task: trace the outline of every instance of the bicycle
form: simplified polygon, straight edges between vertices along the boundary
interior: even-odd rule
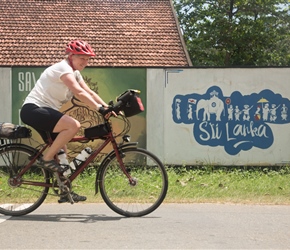
[[[130,142],[130,136],[125,133],[122,137],[122,141],[118,143],[112,127],[111,117],[105,118],[106,114],[103,114],[104,119],[104,123],[89,129],[89,132],[97,131],[98,135],[86,137],[85,135],[80,136],[76,136],[69,142],[86,142],[91,140],[100,139],[102,140],[101,144],[93,149],[89,157],[70,175],[66,177],[57,173],[54,173],[38,165],[37,161],[41,158],[44,151],[52,142],[51,140],[39,147],[32,147],[25,144],[12,142],[0,146],[0,213],[11,216],[21,216],[30,213],[39,207],[45,200],[48,195],[53,195],[61,197],[67,196],[72,204],[74,203],[70,194],[72,190],[72,183],[83,171],[103,150],[109,143],[113,148],[111,152],[106,154],[97,170],[95,185],[95,190],[96,194],[100,191],[102,198],[109,208],[120,215],[128,217],[138,217],[146,215],[152,212],[160,206],[166,195],[168,187],[168,179],[165,167],[159,159],[152,153],[137,146],[137,142]],[[129,122],[127,118],[119,112],[128,109],[128,98],[119,98],[117,103],[110,102],[108,113],[113,111],[124,119],[124,122]],[[132,90],[131,90],[122,95],[132,96]],[[53,190],[53,194],[48,193],[51,188]]]

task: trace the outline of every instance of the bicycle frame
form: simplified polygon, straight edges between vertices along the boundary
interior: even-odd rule
[[[104,140],[103,143],[94,150],[92,152],[88,158],[78,167],[72,175],[67,178],[71,182],[78,177],[78,176],[97,156],[108,144],[111,144],[113,149],[102,161],[101,166],[109,157],[111,155],[115,153],[120,167],[123,172],[126,176],[131,184],[134,184],[134,180],[127,171],[122,160],[122,155],[121,157],[120,149],[127,147],[137,147],[137,142],[122,144],[118,145],[112,131],[112,128],[109,120],[105,120],[105,123],[109,130],[109,133],[101,138],[96,137],[94,138],[87,138],[84,136],[76,136],[71,139],[69,143],[76,142],[88,141],[98,139]],[[16,180],[21,179],[20,177],[34,164],[36,160],[40,158],[45,150],[52,144],[52,140],[50,138],[48,141],[40,150],[36,151],[34,156],[31,160],[13,179]],[[36,182],[23,180],[20,184],[25,184],[30,185],[48,187],[52,187],[53,183]],[[99,172],[98,170],[96,181],[96,193],[98,193],[98,189],[97,184],[99,177]],[[8,145],[3,145],[6,146]]]
[[[112,131],[110,131],[105,140],[97,149],[93,150],[89,157],[87,158],[85,162],[82,163],[80,167],[76,169],[76,170],[68,179],[72,182],[96,157],[107,145],[111,143],[113,149],[104,159],[101,164],[101,166],[103,162],[105,162],[108,157],[114,153],[115,153],[120,166],[123,172],[127,177],[130,183],[133,183],[134,181],[127,171],[123,163],[121,154],[120,153],[120,149],[127,147],[137,146],[137,143],[132,143],[124,144],[119,146],[116,141],[114,135],[113,137]],[[88,140],[87,138],[82,136],[77,136],[79,137],[75,137],[69,142],[80,142],[78,141]],[[98,178],[98,173],[97,176]]]

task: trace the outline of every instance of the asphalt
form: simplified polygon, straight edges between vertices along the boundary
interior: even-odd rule
[[[127,218],[120,216],[112,211],[103,203],[93,204],[44,204],[31,214],[20,217],[8,217],[0,215],[0,249],[290,249],[290,206],[262,205],[207,204],[163,204],[154,212],[144,217],[138,218]]]

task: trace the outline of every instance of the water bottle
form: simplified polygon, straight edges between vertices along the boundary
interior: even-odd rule
[[[80,154],[77,155],[70,164],[71,169],[76,170],[78,167],[79,166],[89,157],[92,151],[91,148],[87,147],[88,148],[83,149]]]
[[[66,153],[65,152],[62,148],[58,153],[59,164],[60,164],[62,168],[64,168],[68,167],[68,169],[62,174],[66,176],[70,174],[71,174],[71,170],[69,166],[69,164]]]

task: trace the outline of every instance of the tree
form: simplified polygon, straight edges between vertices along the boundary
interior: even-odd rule
[[[177,14],[190,57],[194,66],[290,66],[290,15],[289,6],[290,4],[288,0],[173,0]]]

